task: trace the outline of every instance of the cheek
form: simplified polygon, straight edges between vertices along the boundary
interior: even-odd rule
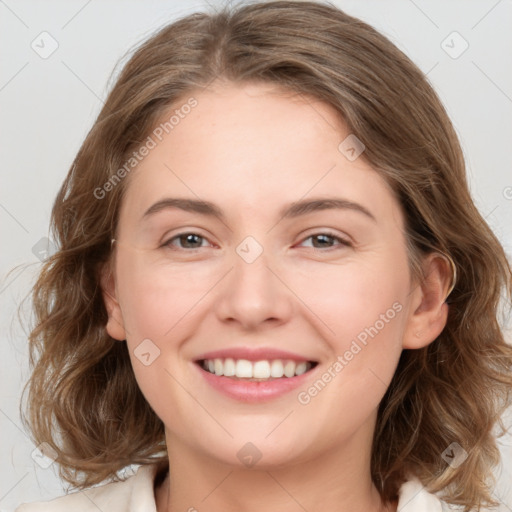
[[[378,283],[371,278],[370,272],[360,276],[353,272],[346,275],[344,281],[331,281],[328,294],[332,300],[326,295],[318,299],[316,307],[322,312],[322,320],[328,323],[333,332],[325,338],[329,347],[330,359],[323,364],[323,372],[306,388],[300,389],[297,395],[298,402],[304,407],[305,418],[309,415],[332,425],[332,435],[350,434],[358,425],[362,425],[377,409],[394,375],[402,350],[405,308],[403,303],[401,288],[395,281],[383,279]],[[361,282],[367,286],[361,288]]]
[[[400,259],[390,254],[389,258],[381,257],[372,261],[326,267],[317,273],[314,280],[303,280],[302,295],[308,299],[307,304],[321,319],[331,358],[327,364],[330,374],[324,377],[334,396],[347,401],[346,406],[357,405],[358,401],[368,401],[368,405],[372,407],[378,404],[395,371],[402,349],[402,341],[405,325],[406,298],[408,291],[408,273],[401,270],[407,267],[406,257],[400,265]]]
[[[369,328],[375,337],[375,326],[378,331],[391,331],[391,324],[400,324],[396,320],[401,317],[400,313],[404,306],[403,302],[408,290],[408,276],[406,272],[396,271],[396,266],[381,259],[380,261],[356,262],[348,262],[342,265],[318,265],[313,272],[315,278],[311,279],[312,272],[302,274],[300,278],[294,277],[291,272],[287,278],[294,283],[294,290],[318,317],[326,327],[336,349],[343,349],[348,341],[362,333],[360,337],[364,342],[364,334]]]
[[[117,265],[118,287],[123,317],[127,331],[128,342],[134,343],[137,339],[152,338],[158,343],[169,337],[169,332],[186,316],[193,313],[194,308],[198,305],[206,290],[210,289],[218,278],[218,272],[210,265],[205,264],[199,265],[192,264],[172,265],[163,259],[156,261],[150,261],[147,254],[138,254],[133,251],[127,251],[119,255]]]

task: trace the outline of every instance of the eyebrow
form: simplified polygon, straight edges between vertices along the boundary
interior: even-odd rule
[[[281,219],[287,219],[294,218],[314,212],[330,209],[352,210],[363,214],[377,223],[377,221],[374,215],[366,208],[360,204],[343,198],[321,197],[308,200],[297,201],[286,206],[280,211],[279,215]],[[225,216],[222,210],[216,205],[208,201],[183,198],[165,198],[158,201],[148,208],[144,214],[143,219],[151,216],[163,210],[175,208],[194,213],[217,218],[223,222],[225,221]]]

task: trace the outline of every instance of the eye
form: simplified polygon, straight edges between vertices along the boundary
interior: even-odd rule
[[[208,247],[208,241],[205,237],[193,232],[184,232],[176,235],[161,245],[163,247],[167,247],[181,249],[187,249],[192,250],[204,247],[203,242],[207,242]],[[313,242],[311,246],[315,249],[335,249],[336,245],[332,245],[338,242],[337,246],[351,246],[352,244],[347,240],[336,235],[326,232],[319,232],[305,238],[301,245],[307,240],[312,240]]]
[[[177,248],[186,249],[197,249],[202,247],[202,242],[207,240],[206,238],[196,233],[190,232],[183,232],[185,233],[180,233],[165,242],[162,246],[165,247],[167,246],[172,248],[176,247],[175,240],[182,246]]]
[[[313,240],[317,240],[316,245],[314,241],[311,247],[319,249],[324,249],[337,248],[332,246],[332,242],[335,241],[339,242],[338,246],[351,246],[352,244],[347,240],[330,233],[326,232],[319,232],[321,233],[316,233],[305,238],[303,242],[310,239]]]

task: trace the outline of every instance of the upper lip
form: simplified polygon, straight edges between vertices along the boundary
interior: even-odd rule
[[[205,353],[196,358],[196,361],[201,361],[207,359],[224,359],[228,358],[237,359],[243,359],[255,362],[255,361],[266,360],[274,360],[278,359],[285,360],[292,360],[298,362],[303,362],[314,361],[314,360],[289,351],[280,350],[273,348],[232,347],[208,352]]]

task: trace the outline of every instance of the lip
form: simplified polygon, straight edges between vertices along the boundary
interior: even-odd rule
[[[306,388],[306,382],[317,372],[318,364],[305,373],[301,375],[288,378],[278,378],[266,381],[251,381],[222,376],[218,376],[203,369],[198,362],[192,364],[200,374],[199,377],[202,378],[215,390],[226,396],[239,402],[250,403],[267,402],[287,394],[300,387]]]
[[[267,348],[233,347],[204,353],[195,359],[196,362],[206,359],[213,359],[217,358],[222,359],[230,358],[235,359],[244,359],[254,362],[262,360],[276,360],[274,359],[291,360],[297,362],[318,362],[313,359],[305,357],[294,353],[273,348]]]

